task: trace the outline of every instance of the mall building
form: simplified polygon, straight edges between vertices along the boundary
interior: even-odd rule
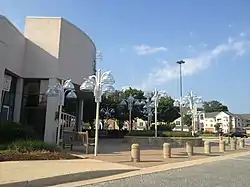
[[[65,123],[81,124],[82,120],[85,95],[79,91],[79,86],[83,81],[83,77],[87,77],[95,73],[96,48],[95,45],[88,35],[68,21],[60,17],[27,17],[25,22],[24,33],[22,33],[4,16],[0,16],[0,90],[1,106],[0,110],[1,122],[8,120],[30,125],[35,129],[46,142],[56,142],[57,119],[58,107],[56,98],[47,96],[46,92],[48,88],[63,80],[71,79],[76,88],[77,99],[65,103],[62,117]]]

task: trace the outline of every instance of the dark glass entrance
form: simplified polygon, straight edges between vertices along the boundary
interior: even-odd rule
[[[47,87],[48,87],[48,80],[34,79],[24,79],[23,92],[22,105],[22,109],[21,122],[28,125],[32,126],[39,136],[42,141],[44,137],[44,133],[46,116],[47,96],[45,95]]]

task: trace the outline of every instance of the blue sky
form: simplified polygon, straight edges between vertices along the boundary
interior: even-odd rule
[[[250,0],[212,0],[208,1],[188,0],[157,0],[153,1],[145,0],[104,0],[25,0],[20,1],[12,0],[0,0],[0,12],[5,15],[22,30],[26,16],[61,16],[73,23],[90,35],[103,55],[103,61],[98,63],[98,67],[104,70],[111,70],[116,80],[116,87],[120,88],[128,86],[132,86],[146,90],[157,89],[164,90],[174,98],[179,97],[179,87],[177,60],[183,59],[187,62],[183,67],[183,80],[184,94],[192,89],[197,95],[201,96],[206,100],[218,100],[229,106],[230,111],[237,113],[250,113],[250,10]]]

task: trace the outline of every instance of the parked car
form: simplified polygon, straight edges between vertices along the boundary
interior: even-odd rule
[[[231,138],[236,137],[244,138],[248,138],[247,134],[246,134],[242,132],[234,132],[236,133],[231,133],[230,136]]]

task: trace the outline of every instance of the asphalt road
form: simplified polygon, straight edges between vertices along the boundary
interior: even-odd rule
[[[86,185],[83,187],[250,187],[250,156],[245,156],[222,161],[188,167],[180,169],[176,169],[157,173],[149,174],[127,178],[119,180],[112,181],[91,185]]]

